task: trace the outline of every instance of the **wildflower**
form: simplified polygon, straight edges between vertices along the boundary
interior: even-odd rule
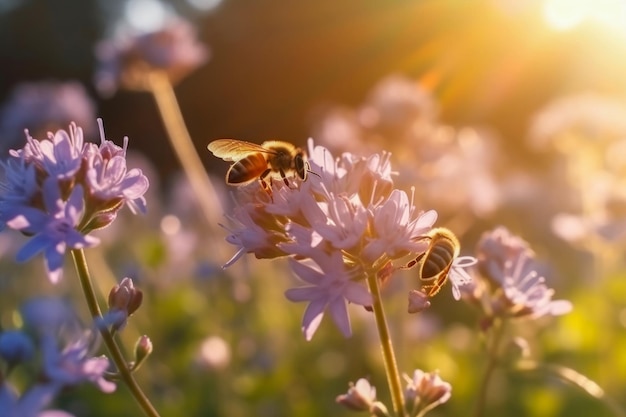
[[[2,417],[75,417],[72,415],[60,410],[52,410],[40,411],[44,408],[52,401],[57,392],[50,384],[37,384],[24,393],[19,397],[15,390],[5,382],[0,384],[0,408]]]
[[[337,396],[336,402],[343,405],[349,409],[356,411],[367,411],[374,416],[389,416],[388,411],[383,403],[376,401],[376,388],[370,384],[368,380],[364,378],[360,378],[356,383],[350,383],[348,393]]]
[[[17,260],[22,262],[30,259],[38,253],[43,252],[47,272],[51,282],[56,283],[61,279],[64,256],[67,249],[81,249],[99,244],[99,239],[90,235],[91,231],[109,225],[123,206],[128,205],[133,212],[145,212],[145,199],[143,195],[148,189],[148,180],[139,169],[127,170],[125,156],[128,138],[122,148],[105,139],[102,123],[99,119],[101,144],[85,143],[82,129],[72,123],[68,131],[60,130],[53,134],[49,133],[47,139],[37,140],[27,134],[27,142],[22,149],[10,150],[8,160],[1,164],[6,176],[0,183],[0,226],[5,225],[33,238],[17,253]]]
[[[159,30],[133,37],[129,36],[115,40],[103,41],[96,47],[96,55],[100,62],[100,67],[96,75],[96,86],[103,94],[112,94],[120,85],[125,88],[136,90],[149,90],[149,84],[148,78],[151,71],[160,71],[165,73],[172,84],[176,84],[199,66],[206,62],[209,56],[207,48],[196,40],[196,35],[192,26],[187,22],[181,19],[175,19],[169,21],[164,27]]]
[[[533,319],[546,315],[560,315],[568,313],[572,307],[571,302],[564,300],[552,300],[555,291],[548,287],[544,277],[538,273],[538,265],[533,252],[525,241],[511,233],[503,227],[499,227],[490,232],[484,233],[477,246],[478,269],[481,273],[471,291],[467,292],[467,298],[471,301],[478,302],[488,317],[528,317]]]
[[[352,280],[353,276],[347,269],[339,252],[334,252],[329,256],[321,253],[317,256],[319,269],[307,266],[300,262],[290,259],[290,265],[293,271],[303,280],[312,285],[307,287],[293,288],[286,291],[285,295],[291,301],[309,301],[310,303],[305,312],[302,327],[306,340],[310,340],[320,324],[324,314],[324,310],[328,309],[334,321],[345,336],[351,335],[351,328],[347,308],[347,301],[364,306],[369,306],[373,303],[371,296],[365,287],[361,284]]]
[[[435,407],[448,401],[451,396],[451,385],[442,380],[437,371],[428,373],[418,369],[416,369],[411,377],[405,374],[403,375],[406,382],[405,395],[406,403],[408,408],[413,411],[410,415],[416,415],[426,409],[430,410]]]
[[[82,234],[76,228],[79,224],[84,209],[83,190],[81,186],[76,186],[66,202],[61,198],[59,186],[55,178],[49,177],[44,182],[42,189],[45,211],[30,207],[12,207],[6,210],[3,214],[6,218],[2,220],[10,227],[32,236],[31,240],[22,247],[15,257],[18,262],[25,262],[43,251],[47,273],[51,282],[56,283],[61,279],[64,255],[67,248],[74,249],[79,249],[96,245],[100,240],[92,236]]]
[[[109,360],[105,357],[88,357],[92,347],[94,334],[86,331],[81,337],[70,341],[67,345],[60,349],[56,337],[49,335],[44,335],[42,342],[44,373],[51,383],[62,387],[76,385],[85,382],[90,382],[97,386],[103,393],[112,393],[116,387],[114,383],[105,379],[104,375],[109,366]]]

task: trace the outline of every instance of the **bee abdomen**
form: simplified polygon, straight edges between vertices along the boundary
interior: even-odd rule
[[[454,259],[455,253],[455,249],[451,244],[451,242],[443,241],[436,244],[429,248],[428,252],[424,258],[421,269],[420,278],[424,280],[432,279],[442,272],[449,268]]]
[[[232,164],[226,175],[226,182],[229,184],[244,184],[252,181],[258,178],[267,168],[267,161],[262,153],[254,153]]]

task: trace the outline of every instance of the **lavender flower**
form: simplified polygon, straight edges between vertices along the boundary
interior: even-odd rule
[[[480,275],[471,289],[466,292],[467,299],[480,305],[488,318],[499,317],[528,317],[533,319],[546,315],[560,315],[568,313],[572,308],[572,304],[565,300],[552,300],[555,291],[548,287],[544,277],[537,272],[539,268],[533,252],[526,241],[512,234],[506,229],[501,226],[492,231],[484,233],[477,246],[478,268]]]
[[[290,301],[309,301],[301,326],[305,337],[309,341],[318,328],[325,313],[329,312],[335,323],[345,336],[352,334],[348,311],[348,303],[369,307],[373,302],[365,281],[367,276],[377,275],[383,268],[386,281],[396,269],[389,265],[394,261],[400,262],[405,256],[421,254],[429,244],[424,237],[430,230],[437,217],[435,210],[419,211],[405,192],[394,188],[389,153],[358,157],[347,153],[336,159],[323,147],[314,147],[311,140],[309,164],[313,173],[305,183],[296,178],[287,186],[281,181],[273,182],[271,197],[257,183],[238,188],[235,196],[236,206],[229,217],[231,221],[230,235],[225,239],[238,248],[237,253],[225,266],[229,266],[245,253],[252,253],[258,258],[289,257],[289,265],[294,273],[309,285],[287,290],[285,294]],[[453,289],[468,282],[468,276],[462,269],[465,265],[461,263],[452,269]]]
[[[56,393],[50,389],[51,385],[40,384],[33,386],[20,397],[18,395],[13,388],[6,383],[0,384],[0,409],[2,413],[0,416],[5,417],[74,417],[73,415],[59,410],[50,410],[42,411],[53,399]]]
[[[96,47],[96,54],[101,64],[96,75],[96,86],[104,94],[112,94],[120,85],[125,88],[136,90],[146,90],[150,89],[149,78],[150,72],[164,72],[172,84],[177,83],[198,67],[206,62],[209,56],[209,52],[205,46],[197,42],[194,28],[187,22],[181,19],[176,19],[170,21],[160,30],[134,37],[128,36],[115,40],[103,41]]]
[[[61,198],[59,186],[55,178],[49,177],[44,182],[42,189],[45,211],[36,208],[15,206],[8,208],[2,212],[3,219],[9,227],[33,236],[21,249],[16,256],[17,262],[25,262],[43,251],[47,273],[51,282],[56,283],[61,279],[64,256],[67,248],[74,249],[79,249],[96,245],[100,240],[92,236],[81,234],[76,228],[79,224],[84,210],[83,191],[82,186],[76,186],[66,201]]]
[[[37,140],[27,134],[27,142],[22,149],[10,151],[8,160],[1,164],[6,176],[0,183],[0,223],[33,237],[17,254],[17,261],[24,262],[43,251],[47,273],[54,284],[61,279],[64,256],[67,249],[80,249],[96,245],[100,240],[88,234],[93,230],[104,227],[112,222],[121,208],[126,204],[135,212],[145,212],[145,199],[143,195],[148,187],[148,180],[139,169],[128,170],[126,166],[126,152],[127,138],[122,148],[105,139],[101,121],[100,122],[101,146],[84,142],[82,129],[74,124],[70,124],[69,131],[60,130],[55,133],[48,133],[47,139]]]
[[[412,411],[410,415],[416,415],[420,412],[424,415],[424,410],[430,410],[435,407],[448,401],[451,396],[451,385],[441,379],[437,371],[428,373],[418,369],[416,369],[411,377],[405,374],[404,377],[407,384],[405,391],[405,396],[407,407]]]

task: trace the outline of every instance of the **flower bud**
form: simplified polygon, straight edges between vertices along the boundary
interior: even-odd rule
[[[137,369],[144,360],[152,353],[153,349],[153,345],[150,338],[146,335],[142,335],[137,341],[135,347],[135,362],[134,369]]]
[[[350,383],[348,393],[340,395],[336,398],[336,402],[343,405],[352,410],[357,411],[369,411],[374,403],[376,396],[376,389],[371,385],[367,379],[361,378],[355,383],[357,384]]]
[[[6,331],[0,334],[0,358],[4,359],[7,363],[13,365],[30,360],[34,355],[35,351],[35,347],[32,340],[23,332],[15,330],[9,330],[11,331]]]
[[[112,310],[121,310],[126,312],[128,316],[132,315],[141,305],[143,297],[141,290],[135,288],[131,279],[126,276],[121,282],[121,283],[113,287],[109,294],[108,301],[109,308]]]

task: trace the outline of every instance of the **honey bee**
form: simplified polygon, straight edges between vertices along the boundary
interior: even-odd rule
[[[400,269],[410,269],[418,265],[418,275],[422,283],[422,289],[430,298],[438,293],[446,282],[451,268],[454,261],[459,255],[460,251],[460,244],[453,232],[446,228],[435,228],[422,238],[430,240],[429,245],[426,251]]]
[[[263,189],[270,192],[270,185],[266,182],[266,177],[282,179],[287,186],[289,186],[287,175],[293,173],[304,182],[311,169],[303,150],[287,142],[273,140],[264,142],[260,145],[253,143],[232,139],[217,139],[208,144],[208,150],[218,157],[228,162],[233,162],[226,174],[226,184],[238,186],[245,185],[257,179],[261,182]]]

